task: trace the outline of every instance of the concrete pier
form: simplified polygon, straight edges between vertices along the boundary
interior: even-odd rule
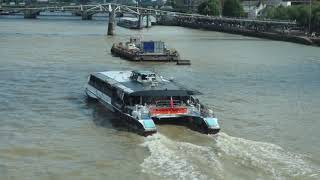
[[[81,16],[82,16],[82,20],[92,20],[92,18],[93,14],[89,14],[88,12],[84,11],[82,11]]]
[[[110,13],[109,11],[109,17],[108,30],[107,35],[111,35],[111,36],[115,34],[115,24],[116,26],[115,22],[116,24],[115,19],[115,12],[113,9]]]
[[[302,35],[296,35],[284,32],[284,30],[288,28],[290,24],[284,25],[281,23],[275,21],[265,22],[257,20],[258,21],[242,21],[244,22],[236,21],[228,21],[228,19],[200,20],[202,19],[194,20],[197,18],[183,17],[179,17],[181,18],[175,17],[163,16],[158,18],[157,23],[159,25],[189,27],[187,28],[202,29],[221,32],[234,34],[238,34],[242,35],[247,36],[262,38],[274,40],[284,41],[302,44],[309,45],[317,45],[317,41],[311,39]],[[283,32],[275,31],[276,28],[283,28]],[[320,44],[320,40],[318,43]]]
[[[72,10],[72,15],[75,16],[82,16],[82,15],[81,11],[75,10],[73,12]]]
[[[152,15],[148,14],[146,16],[146,28],[150,28],[152,26],[151,21],[151,16]]]
[[[36,18],[39,13],[39,11],[37,10],[27,9],[23,11],[24,15],[24,18],[27,19],[36,19]]]
[[[137,28],[139,29],[143,29],[144,25],[143,20],[143,15],[139,14],[141,15],[138,15],[138,21]]]

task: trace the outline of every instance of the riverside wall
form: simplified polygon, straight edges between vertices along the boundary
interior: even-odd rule
[[[278,32],[255,30],[244,28],[235,27],[227,26],[221,26],[213,24],[200,23],[196,23],[191,21],[188,22],[184,21],[178,21],[176,18],[172,17],[170,18],[162,18],[158,20],[157,25],[175,26],[179,26],[184,27],[196,29],[202,29],[214,31],[234,34],[238,34],[246,36],[256,37],[261,38],[282,41],[284,41],[308,45],[320,46],[320,38],[310,38],[306,36],[293,35],[293,34],[282,32]]]

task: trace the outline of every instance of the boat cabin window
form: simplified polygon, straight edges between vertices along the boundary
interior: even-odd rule
[[[138,75],[137,73],[133,72],[132,73],[130,77],[131,78],[135,80],[137,79]]]
[[[149,97],[145,97],[135,96],[133,97],[129,97],[129,100],[125,100],[127,101],[125,103],[130,105],[132,106],[136,104],[141,104],[154,105],[158,107],[170,107],[170,102],[171,98],[170,96],[166,96],[156,97],[157,96]],[[174,106],[178,106],[187,104],[189,103],[187,103],[190,98],[189,96],[174,96],[176,97],[172,97]],[[141,102],[142,99],[142,104]]]
[[[171,101],[170,99],[168,100],[159,100],[155,102],[156,107],[170,107],[171,105]],[[184,104],[183,101],[178,100],[174,100],[172,101],[174,106],[179,106]]]
[[[156,74],[151,72],[144,72],[136,71],[132,71],[132,73],[130,77],[134,80],[141,82],[145,82],[156,81]]]
[[[153,81],[156,80],[156,75],[154,74],[142,74],[141,77],[142,80],[149,80]]]
[[[112,88],[109,84],[98,78],[92,75],[91,76],[89,81],[89,85],[93,86],[95,88],[105,94],[109,96],[112,96]]]
[[[141,104],[140,96],[130,96],[132,97],[127,98],[129,99],[125,98],[125,104],[132,106],[136,105],[137,104]]]

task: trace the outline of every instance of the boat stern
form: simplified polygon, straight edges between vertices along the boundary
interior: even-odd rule
[[[153,120],[151,119],[144,119],[142,120],[138,120],[143,127],[141,134],[144,134],[142,135],[147,136],[157,132],[157,129],[155,124]]]
[[[220,127],[218,121],[218,119],[214,117],[205,117],[207,118],[203,118],[203,119],[205,122],[207,126],[207,133],[210,134],[215,134],[219,132],[220,131]]]

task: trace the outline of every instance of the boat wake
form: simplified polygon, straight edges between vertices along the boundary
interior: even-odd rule
[[[258,142],[230,136],[224,133],[220,133],[217,137],[207,136],[213,139],[213,143],[208,146],[201,146],[186,142],[181,142],[172,140],[159,133],[152,136],[145,138],[145,142],[142,145],[150,150],[150,156],[146,158],[142,164],[142,172],[165,179],[254,179],[315,179],[319,179],[319,170],[317,170],[307,161],[307,157],[289,152],[278,146],[270,143]]]
[[[152,174],[157,175],[166,179],[208,179],[205,173],[202,172],[201,166],[210,166],[211,171],[216,171],[218,172],[222,170],[222,168],[220,164],[217,160],[216,154],[209,148],[195,145],[190,143],[182,142],[176,142],[171,140],[163,135],[158,133],[152,136],[146,138],[146,141],[142,144],[150,150],[151,155],[145,159],[141,166],[143,167],[143,172]]]
[[[255,176],[262,177],[266,176],[275,179],[289,179],[296,178],[300,179],[313,178],[319,177],[318,173],[307,160],[308,157],[300,154],[296,154],[288,151],[277,145],[269,143],[253,141],[235,137],[231,137],[224,133],[221,133],[217,140],[217,146],[221,152],[222,156],[226,156],[232,159],[236,159],[236,164],[240,165],[241,167],[252,168],[253,172],[252,172]]]

